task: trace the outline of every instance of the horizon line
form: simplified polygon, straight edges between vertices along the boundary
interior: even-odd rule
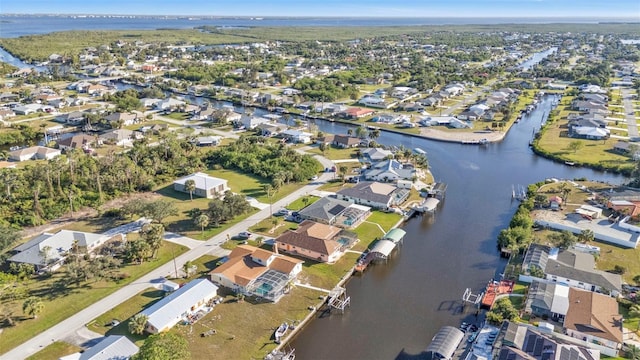
[[[570,15],[520,16],[474,16],[452,15],[414,16],[386,16],[382,15],[354,16],[339,16],[317,15],[216,15],[180,14],[176,15],[160,14],[136,14],[114,13],[44,13],[0,13],[0,17],[7,16],[14,16],[18,15],[23,16],[130,16],[153,17],[169,17],[174,18],[183,17],[206,18],[260,18],[264,19],[271,18],[287,18],[300,19],[311,18],[344,19],[361,19],[374,18],[397,19],[420,19],[443,18],[472,19],[488,18],[489,19],[592,19],[604,19],[608,20],[613,19],[625,19],[640,23],[640,19],[634,16],[609,16],[601,17],[597,16],[581,15],[576,16]]]

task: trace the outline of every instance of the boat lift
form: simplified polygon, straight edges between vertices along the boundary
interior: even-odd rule
[[[470,288],[466,288],[466,289],[462,297],[463,302],[465,302],[473,304],[479,309],[480,307],[481,301],[484,295],[484,291],[478,294],[474,294],[471,290]]]
[[[350,297],[346,295],[346,288],[340,287],[339,286],[330,291],[328,300],[329,312],[333,308],[337,309],[344,313],[345,308],[350,306]]]

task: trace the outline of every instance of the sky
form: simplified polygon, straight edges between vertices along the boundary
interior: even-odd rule
[[[109,14],[134,15],[248,16],[291,16],[334,17],[530,17],[589,17],[604,18],[619,17],[635,19],[640,22],[640,0],[320,0],[314,1],[304,0],[110,0],[2,0],[0,4],[0,14]]]

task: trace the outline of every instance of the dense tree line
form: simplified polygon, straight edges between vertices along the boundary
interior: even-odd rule
[[[212,166],[217,164],[225,168],[233,168],[271,180],[280,179],[284,182],[296,182],[305,181],[318,172],[320,166],[318,162],[309,155],[303,155],[282,144],[265,143],[263,138],[252,136],[245,136],[228,146],[222,147],[212,152],[208,159],[208,163]]]

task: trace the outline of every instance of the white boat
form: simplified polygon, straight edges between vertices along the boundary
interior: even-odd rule
[[[414,148],[414,152],[418,154],[425,155],[427,154],[427,152],[420,148]]]
[[[280,343],[281,338],[283,337],[289,328],[289,325],[285,322],[284,322],[276,329],[275,334],[274,333],[276,343]]]

